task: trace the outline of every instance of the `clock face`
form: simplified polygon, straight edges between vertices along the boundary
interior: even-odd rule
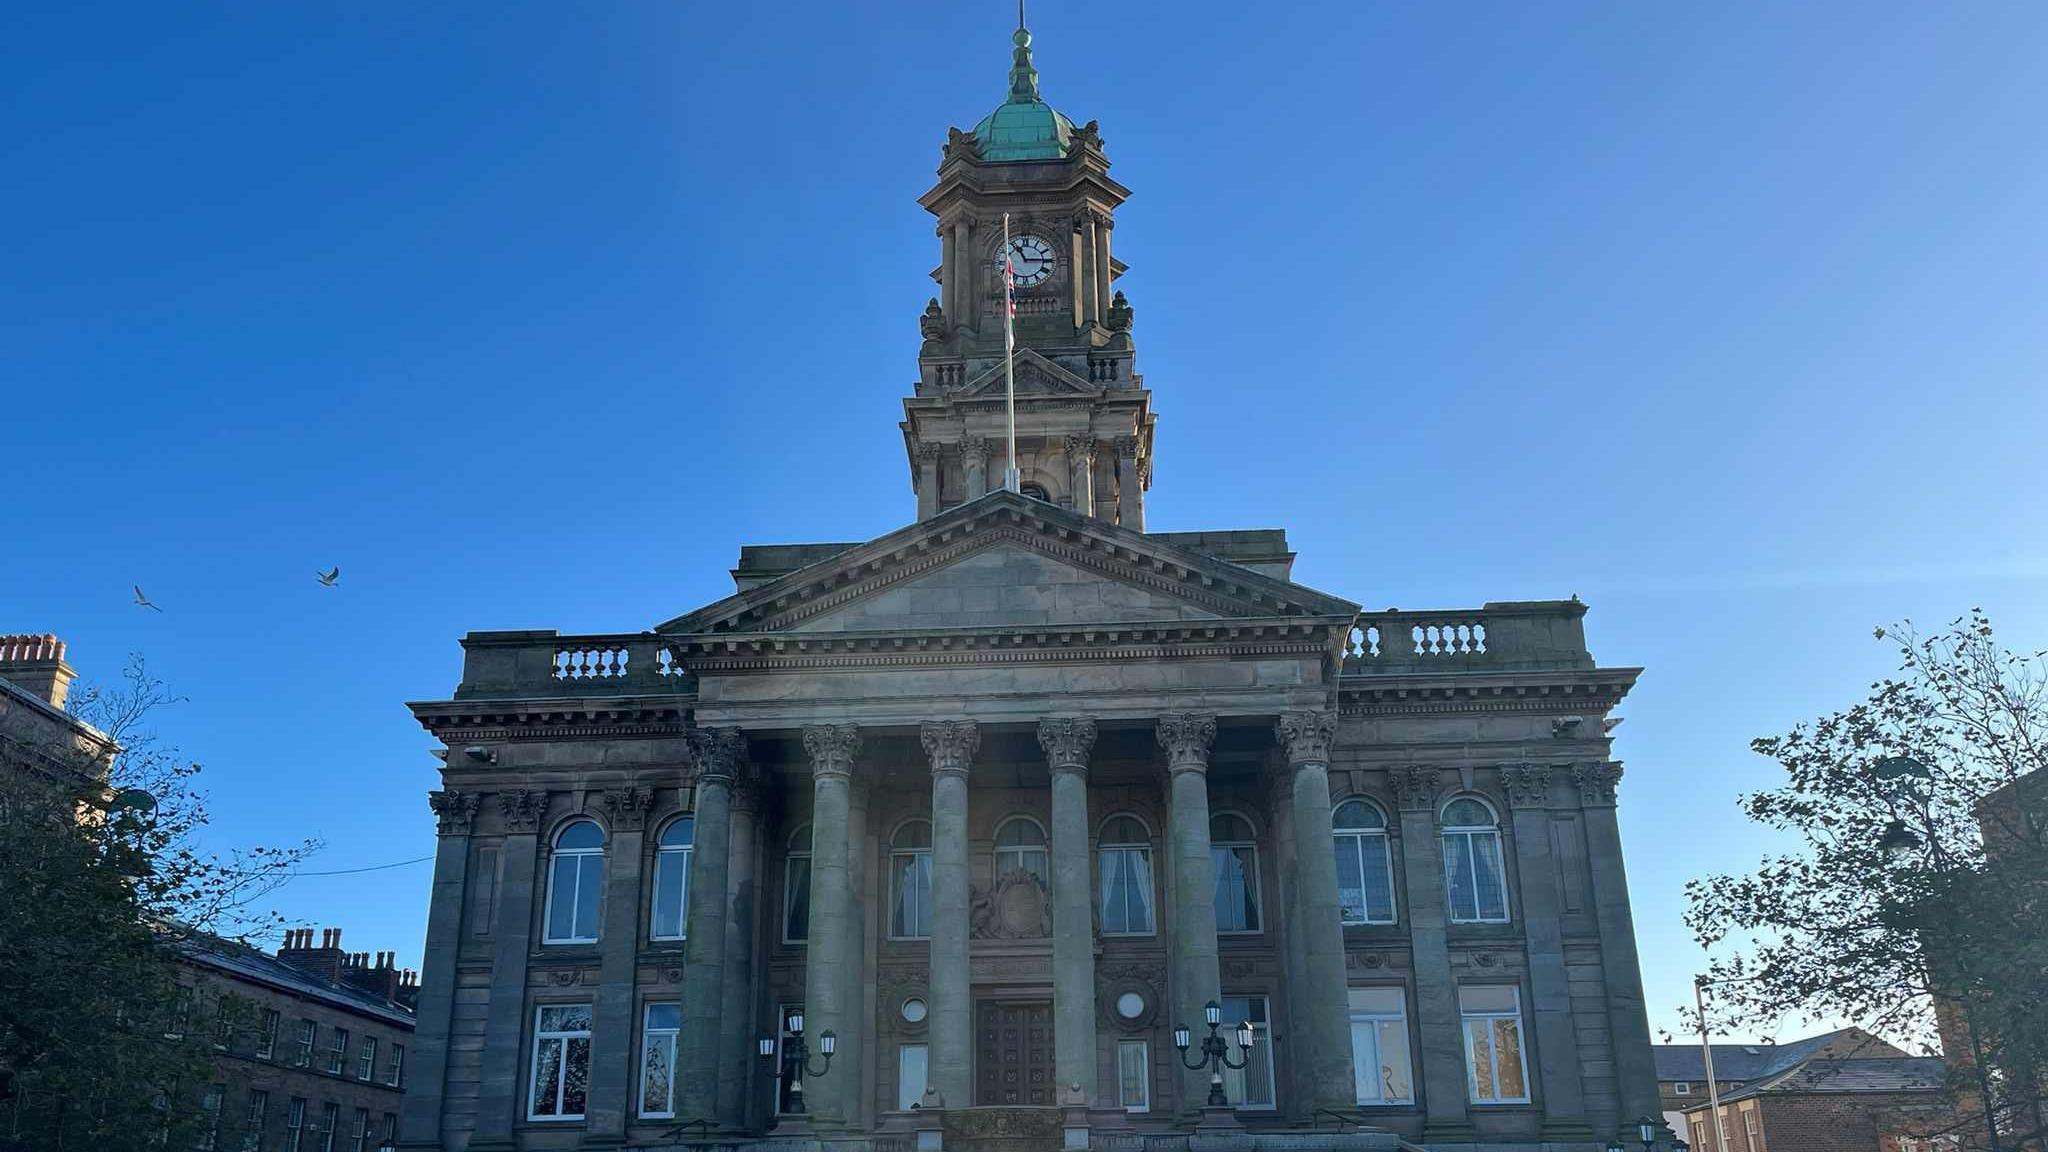
[[[1033,287],[1049,278],[1055,267],[1055,251],[1049,243],[1035,235],[1023,234],[1012,237],[1004,251],[998,254],[997,267],[1000,272],[1003,256],[1007,254],[1014,270],[1015,283],[1020,287]]]

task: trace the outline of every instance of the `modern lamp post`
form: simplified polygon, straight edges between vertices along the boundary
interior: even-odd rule
[[[1191,1038],[1189,1029],[1184,1025],[1177,1025],[1173,1032],[1174,1045],[1179,1051],[1184,1066],[1190,1070],[1211,1069],[1211,1075],[1207,1106],[1215,1108],[1228,1107],[1221,1074],[1223,1069],[1241,1070],[1248,1064],[1250,1048],[1253,1042],[1252,1027],[1248,1020],[1237,1025],[1235,1037],[1240,1056],[1234,1063],[1228,1056],[1226,1042],[1217,1035],[1221,1017],[1220,1005],[1212,999],[1205,1005],[1204,1015],[1208,1033],[1201,1041],[1202,1059],[1192,1062],[1187,1059]]]
[[[829,1069],[836,1047],[836,1034],[828,1028],[818,1038],[818,1049],[824,1062],[816,1068],[811,1067],[810,1052],[804,1036],[804,1017],[800,1010],[787,1016],[788,1037],[781,1043],[781,1059],[776,1061],[777,1037],[762,1036],[758,1042],[758,1052],[763,1061],[763,1071],[770,1079],[779,1082],[793,1071],[797,1074],[791,1080],[788,1105],[783,1111],[790,1114],[804,1114],[803,1082],[806,1077],[822,1077]]]

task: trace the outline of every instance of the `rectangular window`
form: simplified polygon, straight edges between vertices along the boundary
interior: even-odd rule
[[[317,1033],[317,1024],[311,1019],[302,1019],[298,1024],[296,1047],[293,1058],[293,1064],[298,1067],[311,1068]]]
[[[801,1103],[802,1069],[794,1063],[782,1061],[784,1046],[795,1034],[790,1025],[791,1017],[803,1013],[803,1004],[782,1004],[780,1009],[776,1060],[779,1073],[776,1098],[776,1110],[778,1114],[792,1114],[796,1105]]]
[[[398,1129],[398,1116],[394,1113],[385,1113],[383,1117],[383,1138],[386,1143],[395,1144],[397,1139]]]
[[[305,1119],[306,1101],[302,1098],[296,1097],[289,1099],[284,1152],[301,1152],[303,1131]]]
[[[1453,923],[1490,923],[1507,921],[1506,888],[1500,836],[1497,830],[1445,832],[1442,841],[1450,913]]]
[[[681,941],[687,938],[689,887],[693,849],[691,845],[694,831],[693,822],[687,818],[671,822],[655,861],[650,931],[650,939],[658,941]],[[672,835],[681,845],[669,843]]]
[[[201,1106],[203,1117],[203,1129],[195,1146],[203,1152],[213,1152],[218,1146],[220,1118],[225,1092],[224,1085],[213,1085],[208,1088],[202,1097]]]
[[[1150,1069],[1149,1064],[1149,1043],[1144,1040],[1118,1040],[1117,1045],[1117,1068],[1119,1104],[1129,1113],[1149,1112]]]
[[[394,1043],[390,1048],[385,1081],[390,1087],[403,1087],[403,1081],[405,1050],[404,1046]]]
[[[356,1108],[354,1118],[351,1139],[351,1152],[369,1152],[368,1145],[370,1130],[370,1114],[367,1108]]]
[[[1250,844],[1212,845],[1211,851],[1215,885],[1215,909],[1218,932],[1256,933],[1261,930],[1256,849]]]
[[[679,1003],[650,1003],[645,1007],[640,1102],[640,1116],[651,1118],[669,1118],[675,1115],[674,1082],[676,1053],[681,1014]]]
[[[1269,1110],[1275,1107],[1274,1076],[1267,997],[1261,996],[1238,996],[1226,995],[1219,998],[1222,1015],[1222,1028],[1218,1034],[1232,1033],[1232,1057],[1236,1058],[1234,1032],[1238,1023],[1248,1021],[1252,1027],[1253,1043],[1243,1069],[1227,1069],[1223,1072],[1226,1095],[1232,1104],[1238,1109]]]
[[[242,1152],[261,1152],[267,1124],[267,1110],[268,1096],[266,1090],[250,1090],[248,1097],[243,1124],[243,1133],[240,1146]]]
[[[490,934],[493,922],[499,855],[497,847],[480,848],[477,859],[477,875],[472,891],[470,929],[473,935],[485,936]]]
[[[174,991],[173,998],[165,1028],[165,1038],[176,1039],[184,1036],[189,1020],[193,999],[193,989],[186,986],[177,986]]]
[[[931,932],[931,853],[927,850],[894,853],[891,858],[891,902],[892,910],[890,934],[893,939],[928,939]]]
[[[1691,1122],[1692,1138],[1692,1147],[1703,1152],[1715,1152],[1712,1146],[1708,1144],[1707,1125],[1703,1121],[1696,1119]]]
[[[256,1054],[258,1059],[269,1060],[273,1058],[280,1025],[280,1013],[273,1009],[264,1012],[259,1033]]]
[[[592,1020],[590,1004],[574,1005],[548,1005],[537,1008],[531,1074],[529,1120],[570,1120],[583,1118],[588,1085]],[[394,1052],[403,1051],[394,1045]]]
[[[808,927],[811,859],[808,853],[789,855],[786,865],[782,939],[784,944],[805,944],[808,938]]]
[[[1765,1147],[1760,1129],[1760,1115],[1754,1107],[1745,1107],[1742,1111],[1745,1131],[1750,1152],[1765,1152]]]
[[[1673,1082],[1672,1092],[1676,1096],[1688,1096],[1692,1094],[1692,1087],[1690,1082]]]
[[[339,1120],[339,1104],[331,1101],[323,1104],[320,1121],[318,1152],[334,1152],[335,1138]]]
[[[1099,864],[1101,879],[1101,912],[1102,932],[1106,935],[1151,935],[1154,931],[1150,850],[1148,846],[1120,845],[1099,849]]]
[[[335,1075],[343,1074],[347,1064],[350,1035],[349,1029],[333,1028],[331,1034],[331,1040],[326,1071]]]
[[[378,1041],[376,1037],[367,1035],[361,1038],[357,1072],[357,1079],[367,1082],[373,1080],[375,1075]]]
[[[921,1102],[927,1086],[928,1070],[928,1047],[923,1044],[906,1044],[899,1047],[898,1072],[898,1110],[908,1110]]]
[[[1474,1104],[1529,1103],[1526,1060],[1522,1042],[1518,987],[1477,985],[1458,988],[1467,1059],[1469,1097]]]
[[[231,1047],[233,1036],[233,1017],[234,1003],[228,995],[223,994],[216,1001],[216,1008],[213,1044],[216,1050],[226,1051]]]
[[[1349,992],[1352,1059],[1356,1102],[1363,1105],[1402,1104],[1413,1102],[1413,1084],[1404,989],[1397,987],[1350,988]]]

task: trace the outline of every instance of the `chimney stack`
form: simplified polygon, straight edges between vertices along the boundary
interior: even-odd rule
[[[296,929],[287,932],[284,946],[279,949],[277,956],[279,960],[332,982],[340,982],[349,957],[341,950],[341,930],[337,928],[326,928],[321,930],[319,947],[313,945],[313,929]]]
[[[0,677],[44,700],[54,708],[63,709],[76,672],[64,661],[65,643],[52,634],[37,635],[0,635]]]

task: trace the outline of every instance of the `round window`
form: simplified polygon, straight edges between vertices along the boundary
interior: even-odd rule
[[[904,1001],[900,1009],[902,1018],[909,1023],[921,1023],[926,1019],[928,1008],[926,1002],[922,999],[913,997]]]
[[[1146,1004],[1144,997],[1137,992],[1127,991],[1120,995],[1116,1002],[1116,1007],[1120,1016],[1128,1020],[1134,1020],[1138,1018],[1145,1012]]]

